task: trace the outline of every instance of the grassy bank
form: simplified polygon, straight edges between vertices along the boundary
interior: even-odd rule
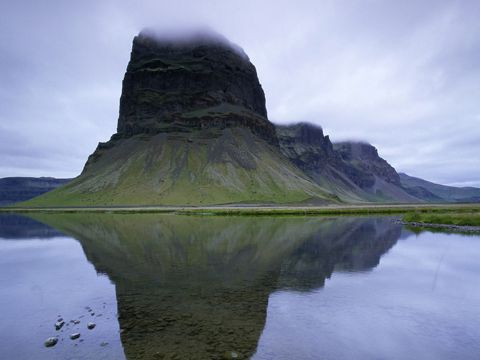
[[[409,222],[415,223],[436,224],[453,225],[460,226],[480,226],[480,211],[466,211],[464,212],[413,212],[405,214],[404,221]]]
[[[67,213],[79,213],[83,212],[104,213],[164,213],[188,215],[244,216],[311,216],[334,215],[370,215],[409,214],[417,216],[431,214],[464,214],[470,216],[480,216],[480,204],[423,204],[407,205],[379,204],[373,205],[369,204],[367,205],[323,206],[245,206],[236,205],[201,207],[171,207],[151,206],[83,207],[20,207],[0,208],[0,212],[31,213],[50,213],[54,212]]]

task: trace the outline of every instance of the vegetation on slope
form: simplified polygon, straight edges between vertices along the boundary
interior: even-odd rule
[[[266,142],[251,133],[248,129],[232,128],[233,129],[215,130],[211,129],[186,133],[165,133],[152,136],[135,136],[125,139],[114,140],[115,142],[97,150],[89,160],[82,174],[66,186],[22,204],[28,206],[104,206],[127,205],[204,205],[238,203],[299,203],[314,200],[320,204],[338,202],[336,198],[314,183]]]

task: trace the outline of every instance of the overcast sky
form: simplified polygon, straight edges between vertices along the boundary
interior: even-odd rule
[[[401,0],[299,1],[202,1],[198,0],[136,1],[105,0],[63,1],[16,0],[0,2],[0,176],[41,176],[72,177],[78,175],[99,141],[106,141],[116,129],[121,83],[128,62],[133,36],[146,26],[178,27],[208,25],[242,47],[255,65],[266,95],[269,118],[276,123],[308,121],[321,125],[333,141],[352,139],[368,141],[377,147],[381,155],[399,171],[444,184],[480,186],[480,1]]]

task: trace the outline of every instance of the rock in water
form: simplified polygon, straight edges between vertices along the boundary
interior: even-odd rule
[[[239,358],[239,354],[237,352],[233,351],[229,351],[224,354],[224,359],[237,359]]]
[[[90,322],[87,324],[87,328],[90,330],[94,329],[96,326],[96,324],[92,322]]]
[[[70,335],[70,339],[73,340],[78,339],[80,337],[80,333],[74,333]]]
[[[61,321],[57,321],[57,323],[55,323],[55,328],[57,331],[61,329],[65,323],[62,319]]]
[[[49,337],[44,343],[45,347],[52,347],[56,345],[58,341],[58,338],[56,337]]]

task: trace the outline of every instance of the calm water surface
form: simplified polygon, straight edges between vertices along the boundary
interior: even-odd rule
[[[480,237],[426,232],[414,234],[386,217],[340,218],[290,217],[201,217],[148,214],[129,215],[113,214],[37,214],[30,218],[13,215],[0,215],[0,359],[348,359],[480,359]],[[49,349],[43,342],[51,336],[58,337],[58,343]],[[59,317],[67,323],[58,332],[54,325]],[[69,335],[80,332],[80,339],[71,340]],[[93,330],[86,329],[89,322],[97,324]]]

